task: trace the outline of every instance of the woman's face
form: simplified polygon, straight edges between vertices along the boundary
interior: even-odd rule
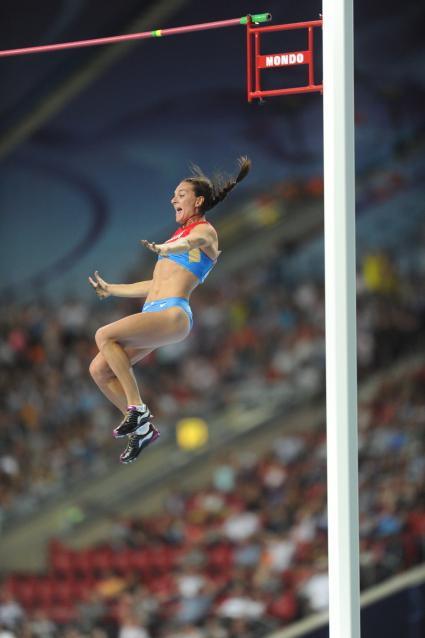
[[[202,204],[204,200],[204,196],[196,196],[192,184],[186,181],[182,181],[177,187],[171,201],[171,203],[175,210],[177,224],[182,225],[191,217],[199,213],[199,208]]]

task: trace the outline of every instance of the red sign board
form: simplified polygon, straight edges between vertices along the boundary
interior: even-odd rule
[[[311,52],[307,50],[307,51],[270,54],[257,56],[257,67],[262,69],[269,68],[273,68],[296,65],[310,64],[311,58]]]

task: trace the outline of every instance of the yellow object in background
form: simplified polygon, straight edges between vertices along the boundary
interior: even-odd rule
[[[188,450],[193,450],[201,447],[207,443],[209,434],[208,431],[208,425],[202,418],[191,417],[178,420],[176,428],[176,436],[178,445],[181,449]]]
[[[389,294],[397,292],[398,288],[398,276],[394,265],[388,255],[383,252],[377,252],[369,254],[364,257],[362,266],[363,278],[366,287],[370,292],[375,293]]]

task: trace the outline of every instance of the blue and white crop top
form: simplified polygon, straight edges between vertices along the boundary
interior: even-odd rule
[[[208,255],[199,248],[194,248],[190,250],[182,253],[175,254],[171,253],[166,256],[158,256],[158,260],[165,259],[170,259],[191,272],[199,279],[202,284],[210,272],[215,265],[217,260],[211,259]],[[170,239],[169,239],[164,243],[169,243],[186,236],[189,234],[193,227],[199,224],[210,223],[206,221],[198,221],[191,224],[184,228],[177,230]]]

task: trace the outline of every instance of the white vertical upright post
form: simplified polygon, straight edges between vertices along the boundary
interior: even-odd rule
[[[326,337],[327,449],[329,584],[329,610],[330,638],[360,638],[360,626],[358,487],[356,318],[355,249],[355,180],[354,145],[353,0],[323,0],[323,79],[325,258]]]

